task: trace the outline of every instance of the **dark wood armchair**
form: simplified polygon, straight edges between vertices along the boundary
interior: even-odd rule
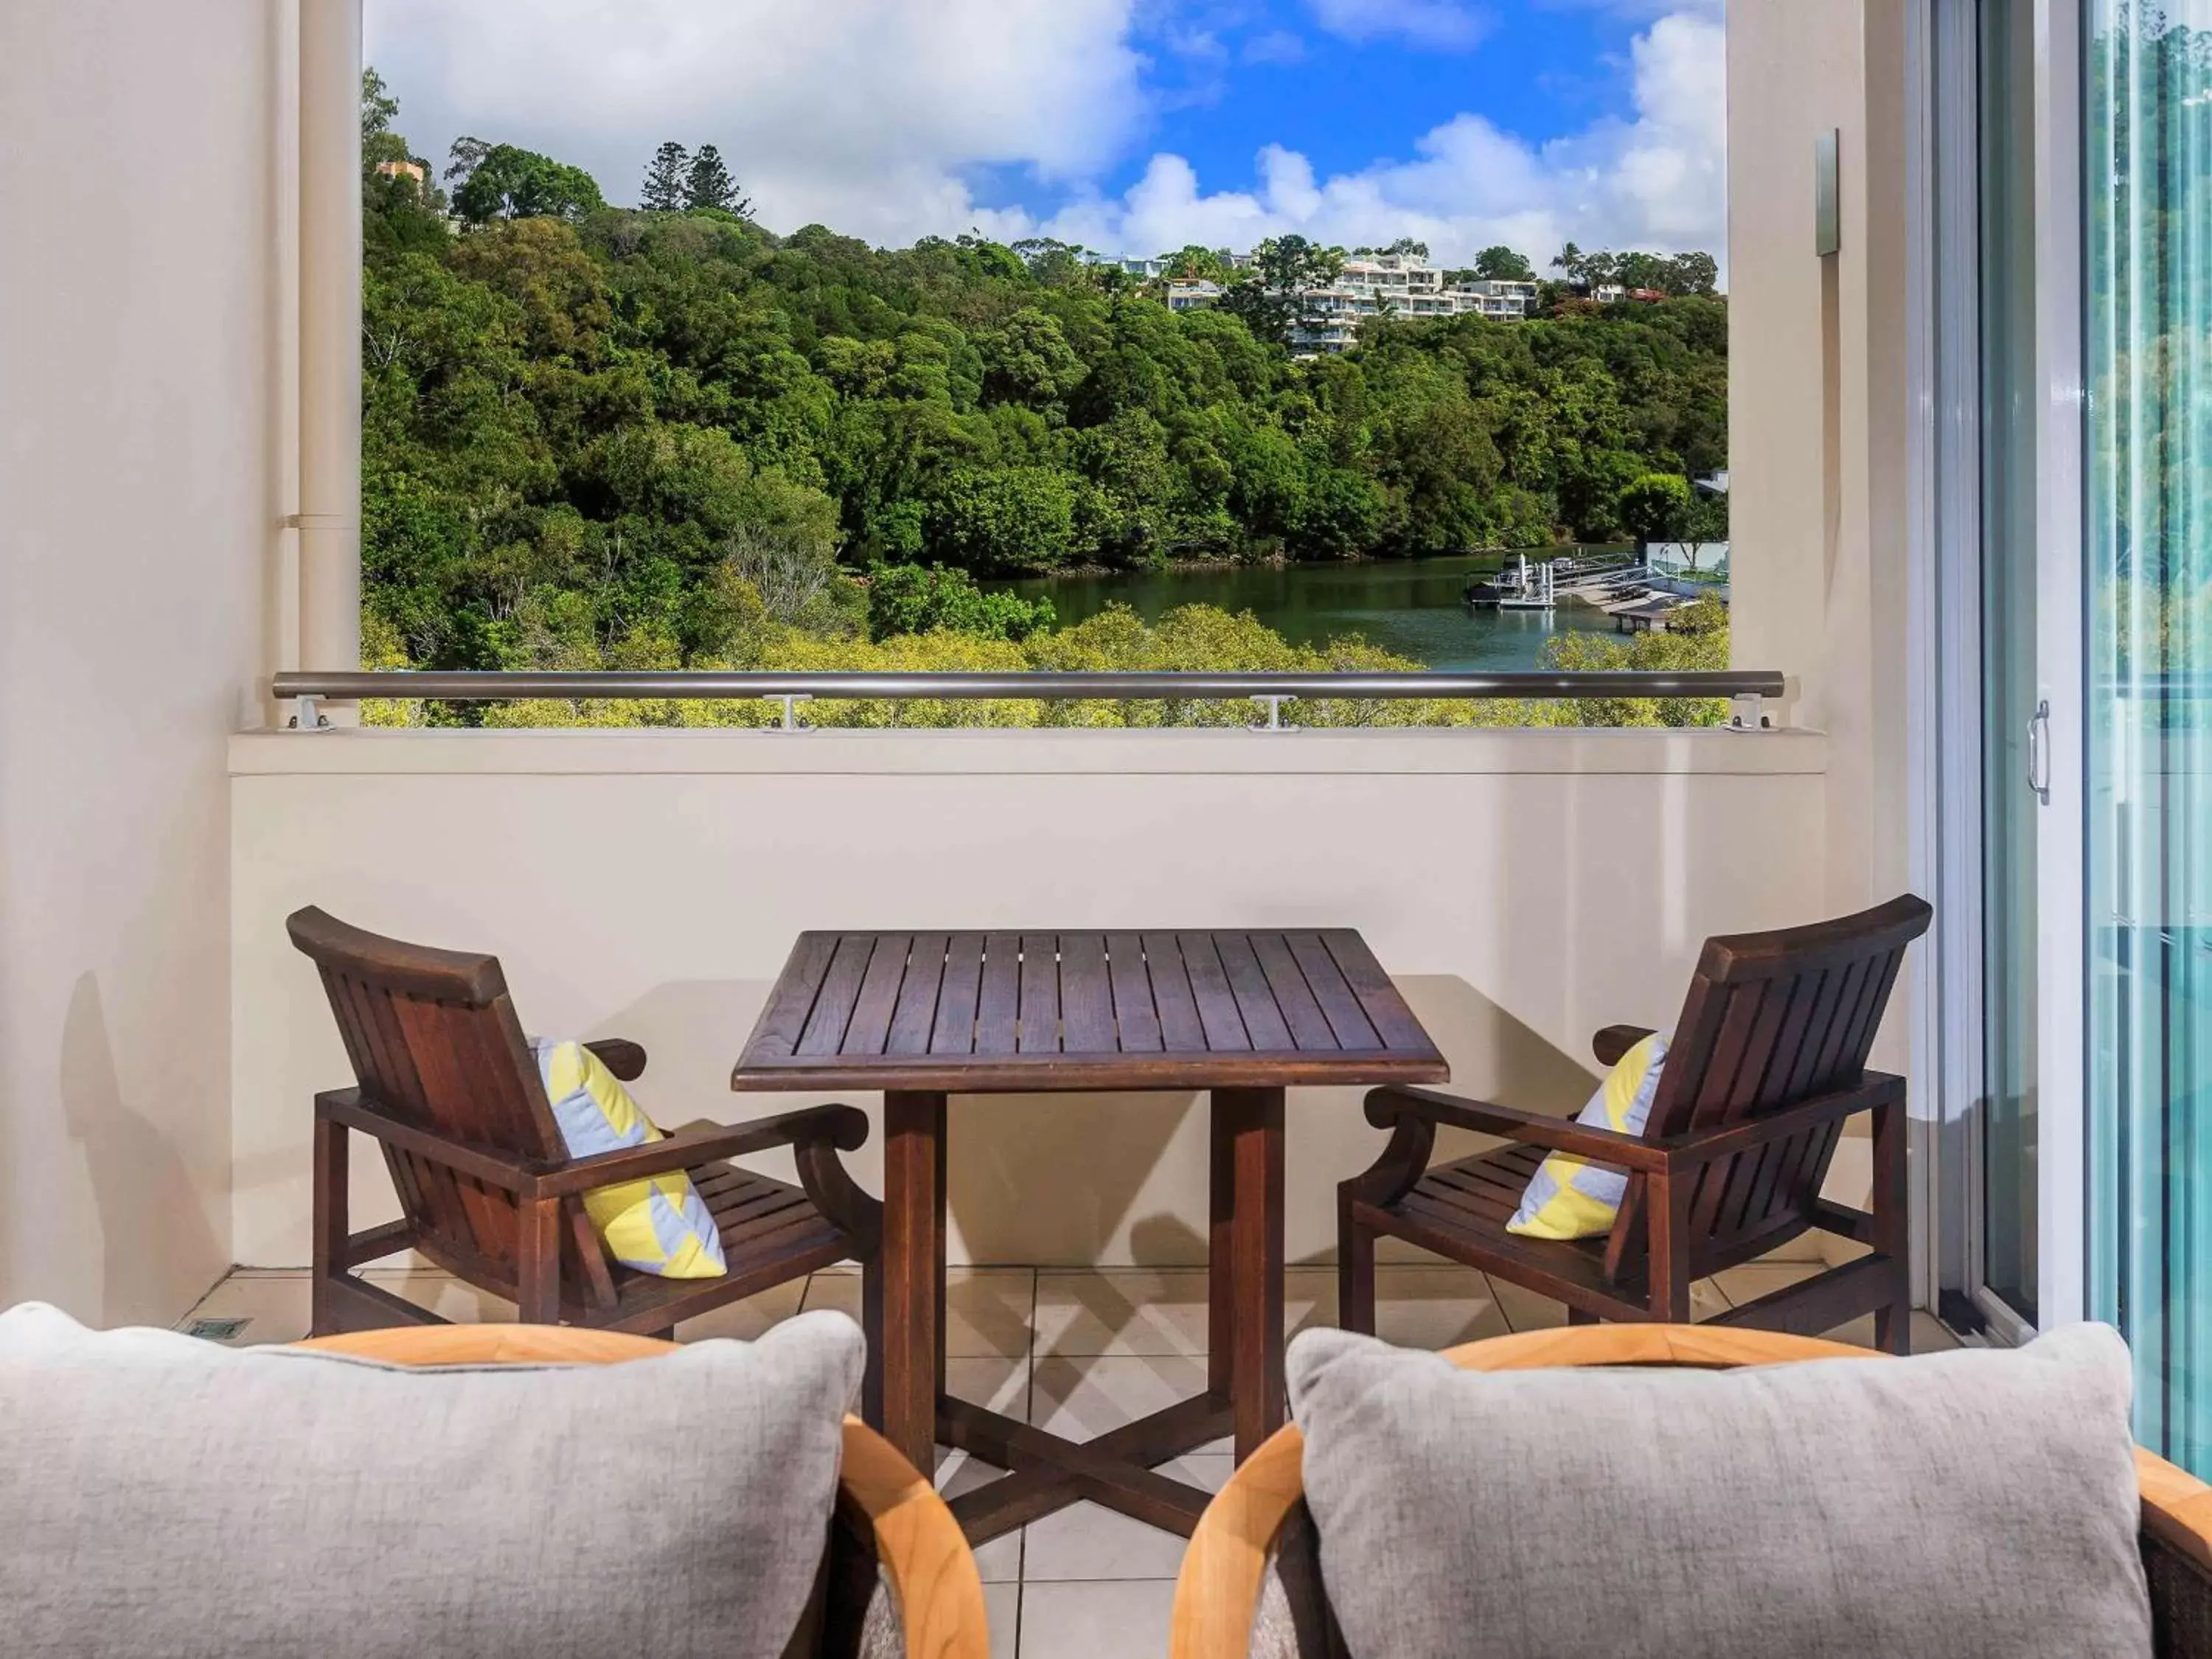
[[[862,1263],[870,1352],[869,1412],[879,1410],[880,1288],[877,1274],[881,1206],[853,1183],[838,1155],[865,1143],[866,1117],[852,1105],[822,1105],[732,1127],[693,1123],[651,1145],[581,1158],[569,1158],[495,957],[430,949],[368,933],[309,907],[287,921],[293,943],[318,964],[358,1083],[315,1097],[313,1324],[317,1335],[442,1321],[355,1273],[360,1266],[410,1248],[471,1285],[515,1302],[520,1321],[650,1334],[845,1258]],[[717,1224],[728,1272],[710,1279],[670,1279],[627,1268],[609,1256],[584,1211],[582,1195],[591,1188],[685,1170]],[[402,1220],[357,1233],[350,1231],[348,1208],[349,1135],[356,1131],[379,1145],[402,1206]],[[787,1145],[798,1162],[798,1187],[738,1168],[725,1160]],[[635,1042],[606,1041],[586,1044],[624,1082],[644,1071],[646,1054]]]
[[[1911,895],[1855,916],[1781,931],[1709,939],[1692,980],[1641,1138],[1419,1088],[1378,1088],[1366,1097],[1369,1121],[1393,1133],[1377,1163],[1340,1188],[1340,1315],[1346,1328],[1373,1333],[1375,1239],[1395,1236],[1565,1303],[1571,1320],[1688,1322],[1692,1282],[1763,1255],[1815,1228],[1866,1243],[1869,1253],[1724,1314],[1715,1322],[1814,1335],[1873,1311],[1878,1346],[1903,1353],[1909,1341],[1905,1083],[1865,1066],[1905,948],[1928,929],[1932,910]],[[1626,1194],[1609,1235],[1565,1243],[1516,1237],[1505,1229],[1541,1158],[1554,1150],[1627,1172]],[[1820,1189],[1846,1120],[1863,1112],[1872,1117],[1875,1177],[1871,1213],[1824,1200]],[[1439,1124],[1505,1138],[1506,1147],[1429,1167]],[[1612,1026],[1596,1035],[1596,1058],[1610,1066],[1645,1030]]]

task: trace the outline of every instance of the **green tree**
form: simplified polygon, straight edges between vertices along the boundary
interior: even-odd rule
[[[1717,259],[1708,252],[1694,252],[1679,256],[1670,262],[1671,268],[1666,284],[1668,291],[1675,295],[1711,296],[1717,292],[1719,271]]]
[[[1694,296],[1711,298],[1717,295],[1719,272],[1718,262],[1711,254],[1699,251],[1674,256],[1637,250],[1585,253],[1571,241],[1553,261],[1553,267],[1564,270],[1572,285],[1586,291],[1599,285],[1613,284],[1680,297]]]
[[[448,178],[460,181],[452,198],[455,210],[470,223],[483,224],[496,219],[554,217],[576,222],[605,204],[596,183],[585,171],[514,146],[465,137],[456,141]]]
[[[392,128],[400,106],[374,68],[364,70],[362,88],[362,187],[364,246],[366,251],[426,251],[443,248],[448,240],[445,219],[446,198],[428,182],[428,164],[411,155],[408,141]],[[394,164],[409,164],[422,170],[420,178]]]
[[[1477,256],[1474,268],[1476,276],[1485,279],[1534,282],[1536,278],[1536,272],[1531,262],[1523,255],[1504,244],[1483,249]]]
[[[1641,543],[1664,543],[1683,540],[1689,532],[1692,507],[1692,490],[1688,480],[1678,475],[1646,473],[1635,479],[1620,494],[1618,511],[1622,528]]]
[[[978,334],[975,339],[985,368],[984,391],[996,399],[1042,410],[1055,410],[1085,378],[1087,368],[1069,343],[1058,321],[1047,312],[1027,307],[1009,317],[1002,328]]]
[[[714,144],[702,145],[692,158],[684,179],[684,206],[691,210],[708,209],[726,212],[743,217],[750,211],[751,204],[741,192]]]
[[[947,630],[981,639],[1018,641],[1052,629],[1055,614],[1049,599],[1025,601],[1011,593],[982,591],[965,570],[937,565],[877,564],[870,567],[868,625],[871,639]]]
[[[641,191],[640,205],[643,210],[669,212],[680,210],[686,205],[687,183],[691,164],[689,152],[683,145],[669,140],[659,146],[647,168]]]
[[[1288,347],[1300,331],[1318,326],[1322,314],[1312,298],[1312,290],[1328,287],[1341,275],[1345,256],[1342,250],[1317,245],[1297,234],[1265,240],[1255,252],[1253,268],[1228,289],[1221,302],[1223,308],[1243,320],[1255,337]]]
[[[390,129],[401,105],[390,93],[386,83],[374,68],[369,67],[362,73],[360,122],[364,163],[370,166],[380,161],[405,158],[406,148],[403,140],[398,144],[396,157],[386,143],[392,136]]]
[[[1039,284],[1050,288],[1066,288],[1081,285],[1085,277],[1085,257],[1089,250],[1050,238],[1030,238],[1013,242],[1011,250],[1024,263]]]
[[[1673,672],[1725,671],[1729,665],[1729,612],[1718,600],[1707,597],[1669,614],[1664,631],[1647,632],[1623,640],[1595,632],[1565,631],[1546,645],[1546,665],[1564,672]],[[1719,725],[1727,716],[1727,704],[1721,701],[1619,697],[1581,700],[1567,704],[1562,712],[1570,724],[1594,726],[1708,726]]]
[[[1302,550],[1322,557],[1340,557],[1371,547],[1382,520],[1382,503],[1375,485],[1359,472],[1342,467],[1323,467],[1308,481],[1295,533]]]
[[[1048,571],[1065,561],[1073,544],[1075,492],[1066,475],[1048,467],[1017,465],[988,469],[970,465],[952,470],[934,482],[925,501],[924,537],[928,550],[969,568],[988,572]]]
[[[1195,244],[1190,244],[1172,253],[1161,256],[1166,264],[1166,275],[1171,278],[1208,280],[1224,283],[1233,278],[1232,268],[1222,252]]]

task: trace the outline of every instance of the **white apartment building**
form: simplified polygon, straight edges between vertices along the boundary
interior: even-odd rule
[[[1340,353],[1353,343],[1362,316],[1496,316],[1499,319],[1522,319],[1535,301],[1535,283],[1479,278],[1455,283],[1420,254],[1361,254],[1348,260],[1328,287],[1302,289],[1319,323],[1298,335],[1298,348]],[[1142,281],[1166,281],[1168,310],[1191,312],[1221,301],[1222,284],[1194,276],[1170,276],[1172,258],[1098,253],[1092,264],[1111,266]],[[1255,254],[1223,254],[1231,270],[1250,270]]]
[[[1111,267],[1142,281],[1167,280],[1175,263],[1171,256],[1138,256],[1087,254],[1083,256],[1091,265]],[[1250,253],[1233,253],[1218,250],[1216,256],[1231,270],[1246,269],[1255,262],[1255,256]]]
[[[1537,294],[1535,282],[1478,278],[1451,283],[1445,270],[1431,265],[1423,255],[1408,253],[1363,255],[1346,259],[1336,281],[1327,287],[1303,290],[1316,325],[1298,331],[1294,343],[1300,352],[1340,352],[1354,345],[1359,319],[1384,315],[1414,318],[1480,315],[1511,321],[1525,317]],[[1165,281],[1165,302],[1177,313],[1218,304],[1224,291],[1222,284],[1205,279],[1170,277],[1170,258],[1100,255],[1093,260],[1145,281]],[[1232,270],[1249,269],[1255,260],[1252,253],[1224,256]]]
[[[1410,254],[1377,254],[1346,259],[1337,281],[1328,288],[1308,290],[1305,295],[1316,318],[1316,326],[1299,331],[1294,343],[1301,352],[1336,353],[1356,343],[1358,325],[1362,319],[1387,315],[1410,318],[1480,315],[1504,320],[1524,319],[1536,295],[1537,284],[1532,281],[1475,278],[1450,283],[1444,270],[1431,266],[1423,256]]]

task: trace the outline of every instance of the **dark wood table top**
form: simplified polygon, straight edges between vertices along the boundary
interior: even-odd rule
[[[1002,933],[804,933],[797,942],[732,1074],[736,1090],[860,1088],[964,1092],[1428,1083],[1449,1080],[1449,1066],[1358,934],[1346,928],[1276,931]]]

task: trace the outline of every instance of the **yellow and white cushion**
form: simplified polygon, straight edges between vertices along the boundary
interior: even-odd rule
[[[712,1278],[723,1274],[727,1267],[714,1218],[684,1171],[678,1170],[591,1190],[583,1196],[586,1214],[612,1256],[624,1266],[643,1273],[678,1279]],[[577,1042],[538,1039],[533,1044],[542,1078],[569,1157],[583,1158],[658,1142],[665,1138],[599,1057]]]
[[[1603,1235],[1611,1230],[1626,1191],[1626,1173],[1555,1151],[1547,1157],[1530,1182],[1506,1231],[1522,1236],[1556,1241]],[[1666,1039],[1656,1033],[1639,1041],[1624,1054],[1576,1119],[1579,1123],[1638,1137],[1643,1133],[1657,1088],[1667,1049]]]

